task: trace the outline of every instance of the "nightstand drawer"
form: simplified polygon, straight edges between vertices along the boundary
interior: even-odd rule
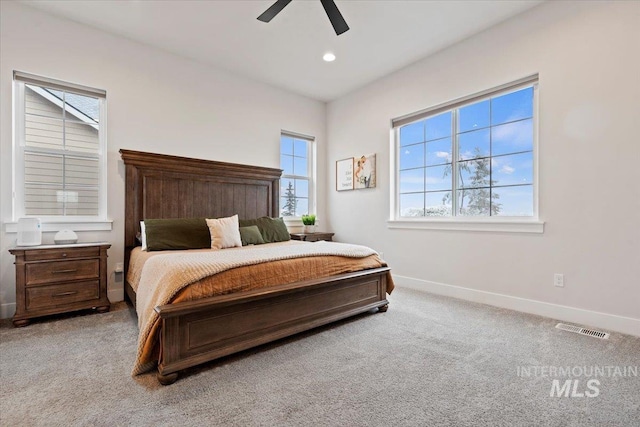
[[[98,257],[100,254],[100,249],[97,247],[82,247],[78,248],[51,249],[45,250],[29,251],[25,253],[25,261],[54,260],[90,257]]]
[[[26,286],[32,286],[41,284],[67,281],[81,279],[96,279],[100,277],[100,267],[99,260],[94,259],[92,260],[66,261],[35,263],[26,265]]]
[[[99,300],[100,296],[100,284],[98,280],[93,281],[81,282],[35,287],[27,289],[26,294],[26,303],[27,309],[49,308],[55,306],[91,300]]]

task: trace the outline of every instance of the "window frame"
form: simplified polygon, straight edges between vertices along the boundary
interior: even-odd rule
[[[540,219],[539,210],[539,163],[538,159],[539,87],[538,73],[521,79],[441,104],[391,120],[390,143],[390,209],[387,228],[424,229],[466,231],[488,231],[534,233],[542,233],[544,229],[544,222]],[[400,217],[400,127],[413,123],[450,111],[456,116],[457,110],[465,106],[477,103],[492,97],[503,95],[528,87],[533,87],[533,112],[532,123],[533,131],[532,168],[533,216],[455,216],[455,202],[452,207],[454,215],[445,217],[424,216],[418,217]],[[456,198],[456,177],[457,165],[459,161],[456,156],[458,150],[457,143],[457,117],[452,122],[452,187],[452,198]]]
[[[71,228],[78,231],[88,231],[111,230],[112,221],[107,219],[107,108],[106,91],[17,71],[13,72],[13,146],[14,150],[13,161],[13,186],[12,222],[7,222],[7,231],[11,232],[17,229],[15,225],[18,219],[24,217],[36,217],[40,219],[43,225],[43,231],[55,231],[66,228]],[[74,153],[61,150],[30,150],[26,145],[26,85],[49,88],[98,99],[100,118],[98,128],[98,137],[99,145],[98,152],[94,155],[80,156],[89,158],[93,157],[97,160],[99,169],[98,186],[98,210],[97,215],[25,215],[25,154],[31,152],[35,153],[68,155],[73,157]]]
[[[316,144],[315,137],[291,131],[281,130],[279,142],[279,160],[282,155],[281,147],[282,137],[288,137],[299,140],[304,140],[307,144],[307,176],[291,174],[293,175],[282,173],[280,180],[289,179],[305,179],[308,183],[308,210],[307,214],[316,214],[316,166],[315,162],[316,156]],[[287,222],[301,222],[302,216],[282,216],[282,207],[279,202],[279,210],[278,215],[282,217]],[[280,203],[284,196],[282,191],[280,191]],[[282,184],[279,185],[282,190]]]

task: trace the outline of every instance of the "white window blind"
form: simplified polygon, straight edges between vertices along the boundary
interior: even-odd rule
[[[105,129],[106,95],[103,91],[14,71],[16,110],[15,217],[34,216],[45,218],[69,217],[102,219],[106,217],[106,179],[105,156],[106,146]]]

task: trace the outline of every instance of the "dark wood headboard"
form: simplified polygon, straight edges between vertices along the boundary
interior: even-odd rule
[[[249,219],[264,216],[279,216],[279,182],[282,170],[278,169],[188,158],[120,149],[120,153],[126,167],[125,196],[125,261],[127,265],[131,249],[137,245],[136,235],[140,229],[139,222],[144,219],[157,218],[188,218],[205,217],[209,218],[224,217],[238,214],[241,219]]]

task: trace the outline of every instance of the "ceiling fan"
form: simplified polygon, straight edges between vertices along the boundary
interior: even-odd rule
[[[337,7],[333,0],[320,0],[337,35],[339,35],[349,30],[349,27]],[[289,4],[293,0],[278,0],[257,18],[260,21],[268,23]]]

